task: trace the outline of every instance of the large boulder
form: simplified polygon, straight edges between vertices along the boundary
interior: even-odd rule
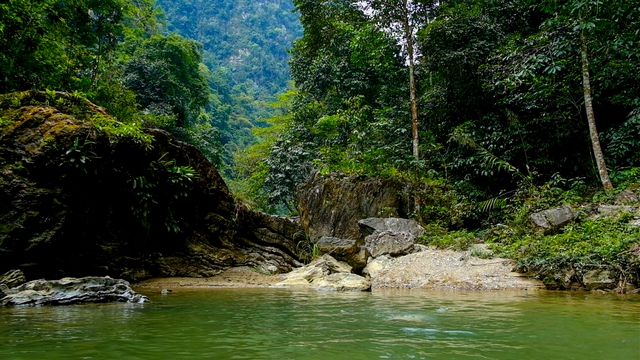
[[[285,275],[283,281],[274,285],[274,287],[297,288],[309,288],[326,291],[365,291],[369,290],[371,285],[369,280],[361,276],[352,273],[352,267],[346,263],[338,261],[326,253],[320,258],[303,267],[297,269]]]
[[[416,221],[398,218],[368,218],[363,219],[358,222],[362,235],[365,236],[365,245],[364,245],[371,257],[376,258],[382,255],[386,255],[395,257],[409,254],[415,252],[415,241],[417,237],[423,235],[425,231]]]
[[[533,213],[530,217],[532,224],[536,230],[547,233],[555,231],[564,226],[574,221],[576,213],[572,207],[568,205],[564,205],[557,208],[545,210],[540,212]]]
[[[344,261],[357,270],[361,269],[366,263],[368,255],[367,250],[358,245],[356,240],[348,239],[342,239],[331,237],[321,237],[315,245],[320,254],[328,254],[340,261]]]
[[[300,185],[298,189],[298,206],[302,226],[308,235],[311,242],[315,244],[321,237],[330,237],[359,240],[359,246],[362,240],[358,223],[360,219],[375,217],[401,217],[407,214],[407,198],[403,194],[407,185],[396,179],[357,177],[351,177],[339,174],[334,174],[327,176],[322,176],[316,173],[306,182]]]
[[[382,232],[375,232],[374,234],[370,235],[365,238],[365,247],[371,256],[371,257],[376,258],[382,255],[386,255],[394,257],[410,254],[414,251],[415,238],[412,234],[403,232],[384,231]]]
[[[142,303],[148,301],[147,297],[134,292],[126,281],[107,277],[86,277],[84,278],[65,278],[53,281],[43,280],[34,280],[12,289],[8,290],[6,296],[0,299],[0,306],[15,305],[27,306],[50,305],[64,305],[81,303],[104,302],[121,302]]]
[[[250,266],[274,273],[286,272],[300,265],[301,246],[306,240],[302,227],[294,220],[258,213],[236,202],[217,170],[198,149],[161,130],[139,131],[116,122],[104,109],[65,93],[48,94],[33,91],[0,96],[0,239],[0,272],[21,268],[28,279],[55,277],[100,275],[137,281],[145,278],[179,276],[192,277],[213,276],[233,266]]]
[[[398,218],[367,218],[358,221],[358,225],[362,234],[366,236],[373,234],[376,232],[380,233],[383,232],[388,231],[396,233],[405,233],[410,234],[416,237],[423,235],[425,231],[423,227],[414,220]]]

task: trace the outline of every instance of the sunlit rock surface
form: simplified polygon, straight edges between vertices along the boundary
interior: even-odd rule
[[[7,295],[0,300],[0,305],[5,306],[11,305],[18,306],[63,305],[82,303],[107,302],[120,302],[141,303],[149,301],[146,297],[137,293],[130,288],[129,283],[123,280],[106,277],[86,277],[84,278],[64,278],[60,280],[34,280],[7,291]]]

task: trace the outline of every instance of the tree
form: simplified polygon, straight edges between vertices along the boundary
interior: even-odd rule
[[[415,68],[416,64],[415,38],[417,29],[421,26],[421,21],[428,18],[428,12],[433,6],[432,1],[406,0],[370,0],[366,1],[356,1],[365,7],[365,11],[369,12],[382,29],[390,31],[397,35],[404,46],[406,50],[406,56],[409,66],[409,101],[411,114],[412,134],[412,152],[415,159],[419,161],[419,128],[416,83],[416,72]]]
[[[155,35],[148,39],[134,39],[126,45],[125,52],[129,57],[122,65],[125,86],[136,93],[138,101],[144,112],[162,115],[175,115],[177,119],[177,126],[185,127],[194,122],[200,111],[209,101],[209,91],[207,80],[204,76],[201,61],[200,45],[195,41],[185,39],[175,34],[169,36]]]

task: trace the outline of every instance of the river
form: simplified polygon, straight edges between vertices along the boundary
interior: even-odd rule
[[[169,295],[149,294],[151,302],[144,304],[95,304],[60,307],[0,308],[0,359],[349,359],[579,359],[640,360],[640,296],[609,295],[577,292],[466,292],[378,291],[370,293],[339,293],[274,289],[214,289],[210,290],[181,290]]]

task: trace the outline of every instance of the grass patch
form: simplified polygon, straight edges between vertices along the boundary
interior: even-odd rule
[[[472,245],[478,242],[474,233],[469,232],[465,230],[448,232],[442,228],[438,226],[431,225],[426,227],[425,235],[419,236],[416,242],[420,244],[437,247],[437,248],[463,251],[468,249]]]

